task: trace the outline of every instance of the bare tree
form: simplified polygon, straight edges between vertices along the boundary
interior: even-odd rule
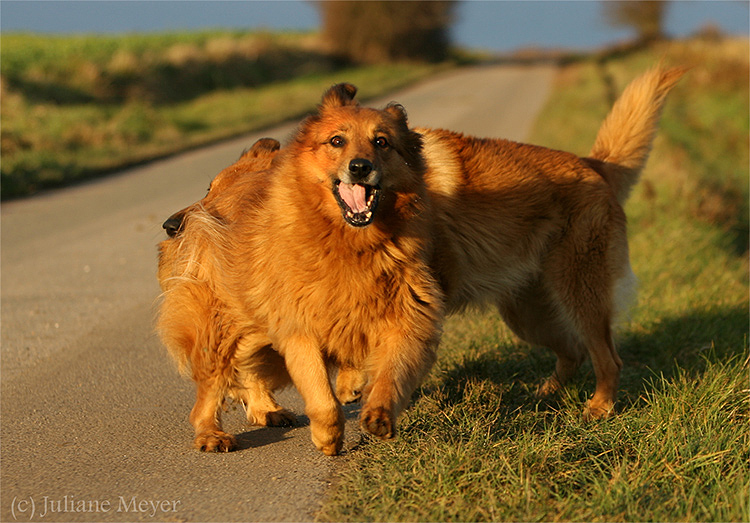
[[[647,42],[664,38],[663,24],[668,4],[667,0],[625,0],[623,1],[604,1],[603,5],[606,18],[609,24],[615,27],[627,27],[635,29],[638,34],[638,41]]]
[[[372,63],[399,60],[410,60],[436,62],[444,59],[448,56],[450,42],[449,27],[453,20],[455,1],[319,1],[317,5],[321,11],[323,23],[323,37],[332,52],[346,59],[356,62]]]

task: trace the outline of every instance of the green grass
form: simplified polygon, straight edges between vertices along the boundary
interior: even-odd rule
[[[385,443],[367,439],[342,462],[340,475],[317,519],[340,521],[660,521],[747,521],[749,517],[750,410],[748,374],[748,264],[747,260],[748,104],[748,42],[712,43],[693,41],[667,44],[608,62],[605,67],[620,91],[628,81],[663,57],[669,63],[686,63],[695,66],[671,96],[649,165],[627,206],[632,263],[640,281],[639,300],[618,331],[618,350],[625,363],[616,418],[587,424],[581,418],[583,404],[593,391],[594,377],[589,364],[556,400],[541,403],[533,393],[555,364],[550,351],[517,343],[495,312],[477,312],[451,318],[446,324],[439,360],[400,421],[398,439]],[[586,154],[608,106],[601,67],[586,62],[565,67],[536,126],[531,142]]]
[[[556,520],[609,521],[615,520],[724,521],[745,520],[748,457],[746,367],[738,359],[723,363],[707,363],[697,376],[683,371],[669,378],[654,376],[645,381],[638,405],[632,405],[616,419],[591,425],[580,420],[580,390],[571,390],[554,408],[537,406],[525,388],[508,384],[515,379],[508,375],[519,355],[499,356],[494,352],[469,356],[459,371],[450,373],[433,389],[427,389],[402,421],[399,439],[393,443],[365,443],[348,464],[331,503],[321,514],[321,519],[356,521],[519,521]]]
[[[282,34],[213,33],[64,37],[4,34],[1,38],[3,50],[1,108],[2,198],[31,194],[39,189],[58,186],[194,147],[267,127],[309,112],[329,85],[345,80],[359,84],[364,99],[394,90],[450,65],[393,65],[349,67],[317,50],[314,35]]]

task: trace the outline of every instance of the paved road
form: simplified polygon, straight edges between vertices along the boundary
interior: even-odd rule
[[[0,519],[4,521],[302,521],[312,519],[342,457],[328,458],[314,450],[305,421],[299,428],[253,428],[244,423],[240,412],[229,412],[224,425],[238,436],[241,450],[228,454],[200,454],[191,448],[192,430],[186,419],[193,402],[193,384],[180,378],[153,331],[155,305],[159,291],[155,276],[157,242],[164,237],[160,224],[168,215],[202,197],[212,176],[235,160],[242,149],[263,135],[285,140],[294,126],[285,125],[254,135],[144,166],[95,182],[2,205],[2,273],[1,478]],[[548,90],[555,71],[551,68],[485,67],[452,72],[372,103],[379,106],[393,99],[406,106],[412,125],[439,126],[480,135],[523,139]],[[300,415],[304,409],[294,389],[283,392],[280,402]],[[358,441],[355,407],[349,411],[346,450]]]

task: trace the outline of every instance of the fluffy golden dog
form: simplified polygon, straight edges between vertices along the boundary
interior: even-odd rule
[[[622,205],[646,160],[665,97],[684,71],[655,69],[629,85],[601,128],[589,158],[503,140],[483,140],[441,130],[409,129],[404,108],[393,103],[382,110],[364,108],[354,101],[355,87],[342,83],[327,91],[317,113],[305,120],[289,145],[266,167],[245,167],[250,183],[236,181],[217,194],[216,201],[228,207],[221,213],[208,211],[206,203],[189,208],[178,220],[174,238],[161,243],[159,279],[165,292],[158,325],[165,344],[197,383],[197,400],[190,417],[201,450],[231,450],[235,439],[221,429],[219,411],[227,394],[246,403],[250,420],[262,424],[281,424],[293,418],[274,402],[272,391],[293,380],[305,402],[314,444],[328,455],[340,451],[343,435],[343,414],[329,380],[329,370],[340,366],[339,396],[356,397],[363,385],[362,429],[382,438],[394,436],[397,416],[434,360],[444,314],[472,304],[494,304],[519,337],[551,348],[559,355],[555,372],[542,387],[543,394],[553,392],[573,374],[588,354],[592,359],[598,384],[585,414],[599,418],[612,413],[621,365],[610,330],[617,307],[632,286]]]
[[[344,417],[327,377],[329,366],[363,369],[371,376],[362,413],[364,427],[385,438],[393,435],[395,417],[434,360],[442,312],[442,295],[429,268],[430,212],[424,212],[426,198],[419,135],[408,129],[404,112],[398,105],[382,111],[361,108],[352,101],[355,88],[341,84],[326,93],[319,113],[304,122],[294,142],[278,155],[269,174],[252,176],[267,185],[246,187],[233,196],[240,211],[235,220],[222,222],[197,209],[186,214],[183,234],[195,248],[179,247],[183,261],[159,275],[165,292],[158,325],[165,343],[184,367],[190,368],[199,392],[190,419],[196,430],[196,445],[203,450],[229,450],[234,444],[233,437],[221,430],[219,411],[226,395],[237,396],[248,405],[262,404],[263,394],[285,384],[289,374],[304,399],[315,445],[327,454],[337,454],[342,444]],[[209,224],[190,228],[195,221]],[[272,402],[267,412],[276,412]]]

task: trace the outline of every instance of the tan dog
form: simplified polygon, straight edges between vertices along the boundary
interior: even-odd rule
[[[261,138],[250,147],[244,150],[236,162],[222,171],[211,181],[206,196],[197,202],[171,215],[162,225],[169,237],[175,239],[161,242],[159,246],[160,271],[159,279],[163,287],[173,288],[172,277],[185,277],[187,268],[206,264],[211,252],[209,244],[196,249],[198,245],[210,240],[210,234],[223,225],[235,219],[242,210],[240,194],[253,199],[265,193],[267,171],[282,145],[274,138]],[[243,402],[250,423],[269,426],[290,425],[296,420],[293,415],[284,410],[277,411],[275,407],[267,412],[267,402],[255,403],[250,397],[243,398],[236,391],[227,393]],[[363,370],[343,364],[337,371],[336,393],[341,403],[352,403],[360,399],[366,380]],[[183,291],[190,286],[190,277],[180,280],[179,289]],[[192,223],[189,232],[182,235],[186,221]],[[218,299],[209,292],[211,304]],[[220,334],[215,332],[210,335],[217,340]],[[192,299],[198,300],[199,294],[192,293]],[[208,336],[209,329],[204,326],[202,331]],[[204,304],[204,309],[210,309],[210,304]],[[268,413],[279,412],[281,416]],[[208,340],[204,338],[204,344],[208,345]],[[170,329],[161,329],[166,333]]]
[[[227,393],[270,413],[286,412],[275,404],[270,391],[288,382],[285,366],[305,401],[314,443],[328,455],[340,451],[343,426],[342,412],[328,380],[328,368],[341,365],[349,379],[340,388],[356,389],[357,368],[367,377],[361,421],[364,429],[384,439],[395,435],[395,418],[434,359],[445,302],[451,312],[472,303],[495,303],[511,327],[525,340],[549,346],[558,354],[558,366],[541,391],[552,392],[568,379],[588,353],[592,357],[598,384],[586,414],[596,418],[612,412],[621,364],[611,339],[611,324],[620,296],[631,284],[622,203],[645,162],[665,96],[683,72],[654,70],[637,80],[625,91],[601,129],[590,159],[502,140],[479,140],[443,130],[408,130],[404,110],[395,104],[381,111],[362,108],[353,101],[355,87],[343,83],[327,91],[318,113],[303,123],[293,142],[261,178],[265,184],[230,187],[225,201],[243,210],[227,225],[194,211],[195,222],[210,223],[191,235],[201,254],[186,259],[201,259],[187,278],[178,278],[166,288],[160,318],[162,338],[181,363],[191,368],[199,391],[191,416],[199,449],[230,450],[235,440],[220,429],[219,409]],[[192,335],[195,317],[213,318],[209,336]]]
[[[634,293],[634,279],[629,262],[625,216],[622,206],[647,160],[666,96],[686,70],[654,68],[631,83],[614,106],[599,131],[589,158],[580,158],[572,154],[504,140],[482,140],[442,130],[418,129],[424,140],[423,155],[427,163],[426,181],[435,211],[436,249],[433,265],[445,294],[449,313],[471,304],[494,304],[513,331],[525,341],[552,349],[557,355],[556,371],[539,390],[542,394],[553,393],[574,374],[587,355],[591,357],[597,381],[596,390],[584,415],[590,418],[607,417],[613,410],[622,365],[611,336],[614,315],[628,304]]]

